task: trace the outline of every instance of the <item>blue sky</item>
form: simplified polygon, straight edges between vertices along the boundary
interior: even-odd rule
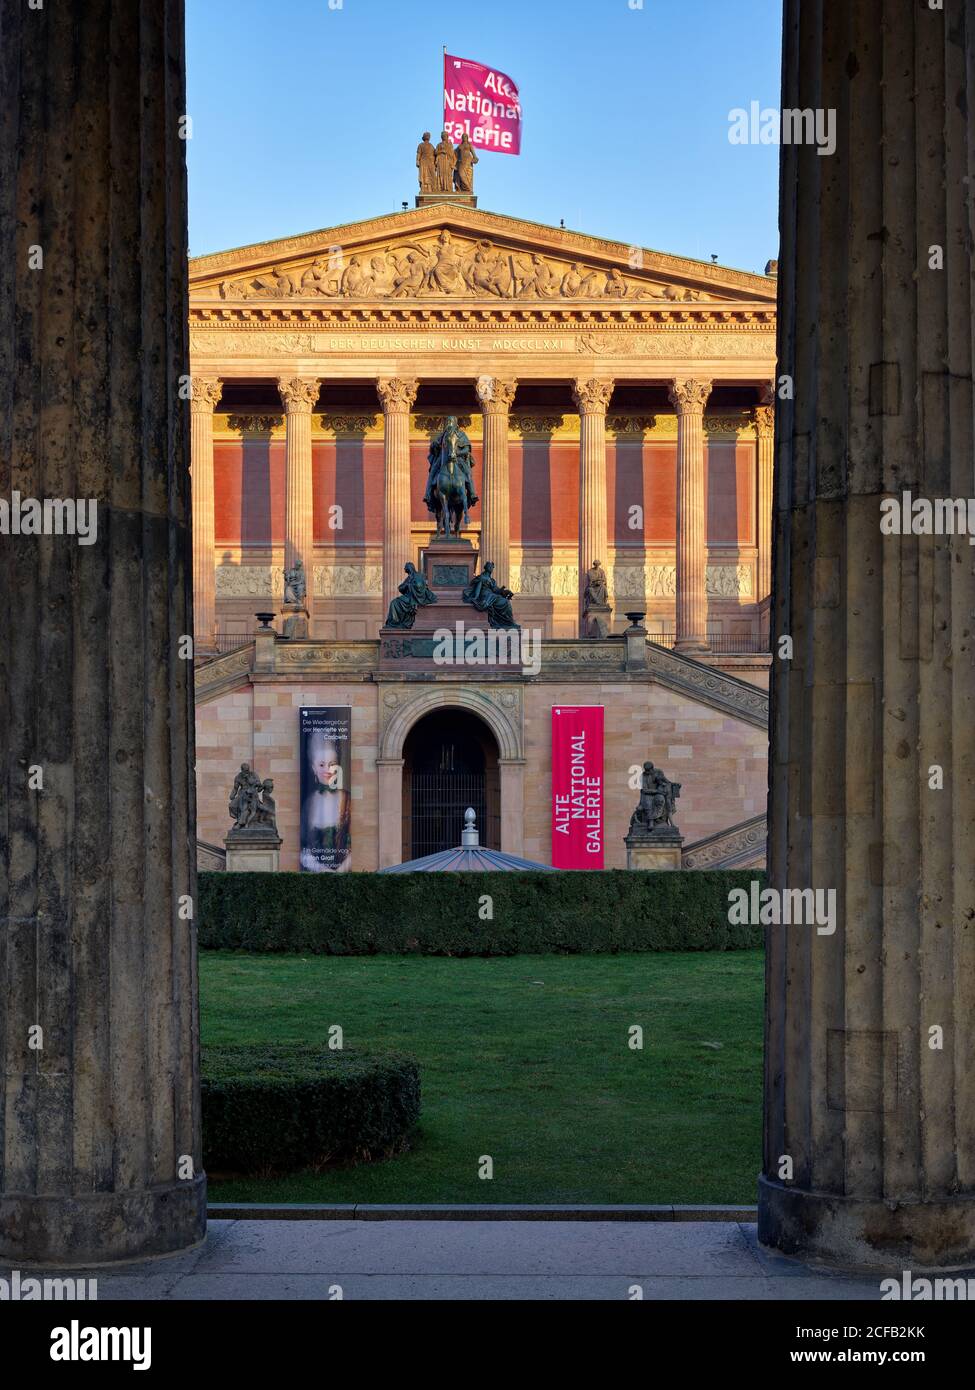
[[[188,100],[194,135],[188,145],[191,254],[196,255],[395,211],[416,195],[415,148],[423,129],[439,132],[442,113],[442,50],[497,66],[519,85],[524,116],[522,155],[481,154],[474,187],[483,208],[652,248],[758,271],[777,253],[777,147],[730,145],[727,113],[735,107],[779,105],[781,0],[634,0],[330,0],[187,0]]]

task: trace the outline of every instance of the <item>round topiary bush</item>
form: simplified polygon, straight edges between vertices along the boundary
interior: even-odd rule
[[[262,1175],[319,1166],[335,1160],[383,1158],[403,1146],[420,1113],[420,1082],[417,1064],[412,1058],[331,1051],[321,1046],[277,1044],[269,1045],[215,1045],[202,1048],[202,1112],[204,1164],[210,1170]]]

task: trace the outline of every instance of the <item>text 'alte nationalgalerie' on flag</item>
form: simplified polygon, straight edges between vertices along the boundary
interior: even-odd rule
[[[455,142],[466,132],[472,145],[477,148],[516,155],[520,153],[521,135],[521,108],[517,86],[507,75],[487,65],[444,54],[444,114],[443,127]]]

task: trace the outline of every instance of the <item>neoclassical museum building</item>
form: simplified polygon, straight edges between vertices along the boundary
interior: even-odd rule
[[[303,869],[308,711],[324,711],[342,733],[345,868],[372,871],[458,844],[464,807],[475,806],[483,844],[541,863],[553,863],[553,710],[600,707],[600,868],[626,867],[624,839],[639,792],[639,766],[649,758],[681,786],[676,815],[685,866],[707,867],[764,863],[776,263],[761,276],[499,215],[458,194],[421,196],[410,210],[192,260],[190,275],[198,812],[201,866],[220,867],[232,780],[243,761],[274,782],[281,869]],[[461,605],[460,581],[490,562],[521,632],[538,640],[533,662],[438,661],[430,630],[461,615],[486,628],[483,613]],[[432,543],[437,522],[424,503],[430,447],[452,415],[470,442],[476,494],[452,565]],[[412,630],[383,627],[409,562],[427,577],[441,608],[420,608]],[[598,559],[605,574],[605,603],[587,604],[587,573]],[[285,574],[302,564],[304,602],[285,606]]]

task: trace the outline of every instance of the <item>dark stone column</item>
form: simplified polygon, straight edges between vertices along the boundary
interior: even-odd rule
[[[973,496],[972,289],[972,197],[975,95],[975,18],[964,0],[947,0],[943,10],[892,0],[850,5],[816,5],[786,0],[783,108],[836,108],[837,152],[820,155],[813,146],[782,146],[779,373],[793,377],[795,399],[778,399],[774,584],[770,870],[772,886],[836,890],[836,933],[800,926],[769,927],[767,956],[766,1117],[759,1228],[762,1241],[785,1252],[841,1265],[904,1268],[975,1263],[975,562],[967,535],[882,534],[881,503],[889,498],[969,498]],[[791,660],[779,650],[783,636],[794,644]]]
[[[185,110],[182,0],[94,0],[33,10],[20,0],[0,0],[0,496],[96,501],[97,540],[82,546],[74,535],[0,536],[0,1074],[0,1259],[83,1264],[178,1250],[203,1238],[206,1190],[200,1148],[196,955],[195,821],[192,662],[181,639],[192,632],[188,435],[185,150],[179,124]]]

